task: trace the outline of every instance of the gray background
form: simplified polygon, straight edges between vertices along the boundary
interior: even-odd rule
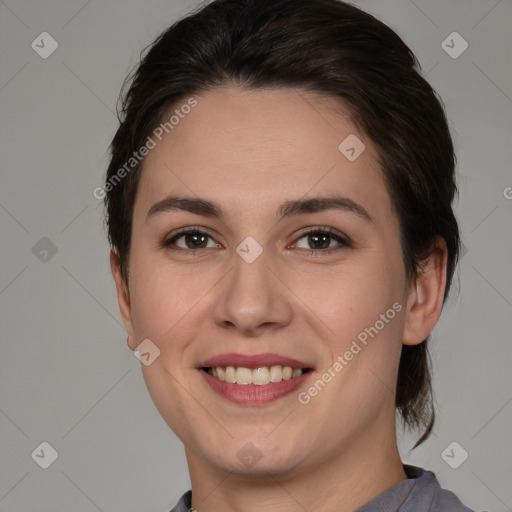
[[[2,232],[0,299],[2,318],[0,421],[0,508],[1,512],[120,511],[167,512],[190,485],[182,445],[159,416],[144,386],[139,363],[127,347],[108,264],[108,248],[102,223],[102,205],[91,193],[102,181],[108,160],[106,150],[117,125],[115,107],[122,80],[138,59],[140,52],[159,32],[200,3],[190,0],[87,0],[58,1],[0,0],[1,75],[0,79],[1,155],[0,221]],[[414,437],[401,436],[400,445],[404,461],[434,470],[443,486],[454,491],[470,507],[494,512],[512,510],[512,452],[510,429],[512,416],[511,355],[512,302],[510,217],[512,207],[511,144],[512,136],[511,0],[367,0],[356,2],[395,28],[416,53],[428,78],[445,101],[457,149],[460,192],[457,213],[465,246],[455,289],[432,338],[438,415],[434,436],[420,448],[410,453]],[[43,30],[49,32],[60,46],[45,60],[30,47]],[[42,469],[30,455],[45,440],[60,454],[48,469]],[[469,48],[456,59],[447,54],[441,44],[454,30],[468,42]],[[470,456],[455,470],[440,455],[454,440],[461,445],[447,451],[453,465],[466,450]],[[447,39],[454,52],[460,49],[461,41]]]

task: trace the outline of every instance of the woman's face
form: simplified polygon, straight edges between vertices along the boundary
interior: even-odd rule
[[[149,392],[164,420],[184,442],[189,456],[209,466],[240,473],[270,472],[283,474],[320,464],[337,454],[378,442],[385,433],[394,432],[394,392],[405,321],[408,291],[401,251],[398,220],[381,174],[374,146],[344,115],[337,100],[292,90],[243,91],[225,87],[195,97],[197,104],[151,149],[145,160],[134,208],[129,274],[129,299],[122,313],[134,348],[147,338],[161,352],[150,364],[141,366]],[[172,201],[171,196],[212,203],[216,206]],[[290,379],[287,367],[308,372]],[[203,368],[220,366],[216,378]],[[311,200],[337,197],[331,204]],[[178,234],[183,228],[193,228],[190,234]]]

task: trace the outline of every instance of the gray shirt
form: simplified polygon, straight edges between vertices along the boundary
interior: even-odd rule
[[[408,478],[380,495],[354,512],[475,512],[465,506],[461,502],[452,492],[442,489],[434,473],[415,466],[403,465]],[[189,490],[183,495],[178,503],[170,512],[195,512],[191,507],[191,491]]]

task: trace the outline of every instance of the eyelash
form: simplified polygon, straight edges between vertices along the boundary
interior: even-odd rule
[[[316,234],[327,235],[339,243],[340,245],[334,248],[328,249],[303,249],[310,255],[314,256],[331,254],[346,247],[352,247],[350,240],[348,238],[335,233],[332,228],[326,227],[321,228],[313,228],[301,234],[293,244],[305,237],[312,234]],[[192,226],[183,229],[174,234],[171,238],[165,239],[160,244],[162,248],[173,251],[181,251],[194,255],[196,252],[205,250],[207,248],[199,249],[187,249],[172,247],[170,246],[180,238],[187,234],[196,234],[205,235],[213,240],[213,237],[207,233],[203,232],[199,227]]]

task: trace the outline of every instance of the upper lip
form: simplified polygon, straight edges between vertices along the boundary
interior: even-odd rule
[[[197,368],[214,367],[225,367],[229,366],[240,367],[244,367],[252,369],[264,366],[289,366],[295,369],[299,369],[312,368],[312,366],[296,359],[276,354],[268,353],[262,354],[250,355],[231,353],[226,354],[221,354],[208,359],[199,364]]]

